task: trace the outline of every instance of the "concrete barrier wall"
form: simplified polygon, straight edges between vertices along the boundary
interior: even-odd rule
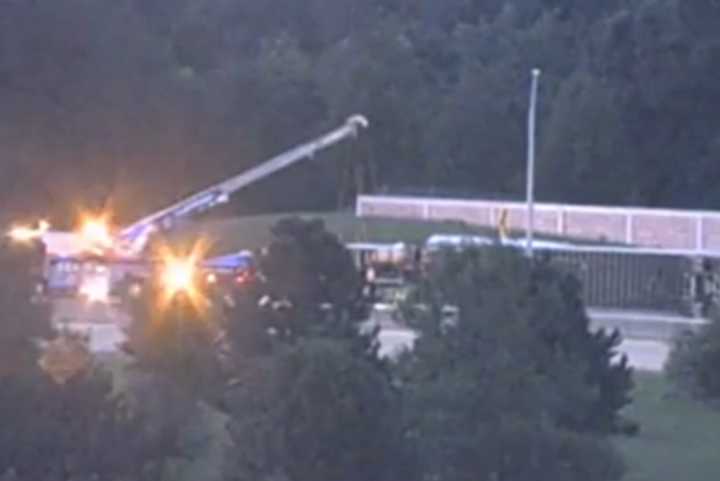
[[[601,241],[612,241],[649,247],[703,251],[720,251],[720,212],[706,211],[686,211],[682,210],[570,205],[538,203],[535,208],[535,225],[538,232]],[[495,227],[502,211],[507,210],[509,228],[524,229],[526,208],[524,203],[480,200],[466,200],[381,196],[360,196],[357,201],[356,212],[358,216],[402,218],[433,220],[458,220],[477,225]]]

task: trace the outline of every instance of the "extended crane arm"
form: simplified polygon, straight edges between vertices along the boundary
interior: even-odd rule
[[[348,138],[357,136],[359,130],[369,127],[368,121],[363,115],[353,115],[342,126],[316,139],[300,145],[240,174],[201,191],[169,207],[148,216],[123,229],[118,236],[120,241],[131,245],[132,251],[137,252],[141,251],[150,235],[153,231],[171,228],[177,220],[184,218],[193,214],[205,211],[217,205],[227,202],[232,194],[258,181],[290,166],[306,158],[311,158],[317,153]]]

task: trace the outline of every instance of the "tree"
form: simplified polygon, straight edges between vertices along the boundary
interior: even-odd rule
[[[73,478],[82,481],[100,478],[109,480],[138,479],[156,479],[161,471],[163,459],[171,453],[165,439],[148,430],[148,419],[122,396],[115,393],[111,377],[88,359],[56,382],[51,376],[54,366],[39,362],[44,355],[40,346],[53,335],[47,307],[33,298],[34,280],[30,275],[34,264],[42,259],[42,253],[29,247],[2,242],[0,246],[0,306],[3,322],[0,339],[3,360],[0,378],[3,388],[0,394],[0,421],[3,427],[0,437],[0,476],[20,481],[62,481]]]
[[[551,479],[618,479],[623,466],[603,436],[620,428],[619,410],[629,401],[630,373],[625,360],[614,361],[618,336],[590,332],[575,280],[540,260],[533,264],[512,250],[493,248],[443,255],[413,298],[410,308],[415,314],[420,335],[413,352],[406,355],[401,366],[409,424],[427,475],[433,479],[535,479],[540,469]],[[445,306],[456,306],[458,318],[449,320],[442,314]]]
[[[147,417],[148,429],[167,440],[171,450],[164,474],[175,480],[182,472],[184,476],[197,476],[198,471],[208,481],[221,479],[217,458],[223,449],[218,445],[224,443],[225,431],[214,423],[222,422],[226,387],[236,376],[231,370],[243,364],[226,362],[226,345],[223,333],[223,320],[218,308],[211,301],[211,294],[198,285],[193,289],[171,292],[163,281],[162,271],[157,271],[143,289],[143,294],[131,304],[133,322],[129,329],[126,351],[132,356],[123,376],[126,380],[128,396]]]
[[[36,274],[42,264],[45,254],[43,245],[39,242],[30,244],[12,243],[5,236],[0,242],[0,304],[5,321],[0,334],[0,339],[7,362],[3,363],[4,369],[25,368],[33,364],[38,358],[38,349],[33,340],[50,338],[53,333],[50,323],[50,307],[45,303],[31,302],[37,280]]]
[[[54,384],[45,373],[37,372],[33,376],[28,373],[15,377],[3,377],[4,389],[0,401],[3,411],[3,430],[0,436],[0,472],[20,481],[63,481],[69,479],[90,480],[99,478],[119,481],[130,478],[140,480],[158,479],[164,469],[164,461],[175,454],[172,446],[165,434],[154,430],[155,424],[140,407],[127,402],[127,398],[116,395],[109,375],[100,371],[94,371],[83,377],[77,377],[63,385]]]
[[[559,400],[559,413],[558,420],[561,426],[580,432],[614,433],[626,430],[634,431],[637,427],[631,422],[626,422],[620,415],[621,410],[631,402],[630,393],[633,387],[632,372],[625,355],[619,356],[617,350],[622,340],[618,329],[608,333],[603,328],[593,332],[581,296],[581,286],[574,276],[559,269],[550,262],[542,260],[532,267],[528,309],[528,314],[535,335],[547,352],[543,354],[538,366],[539,372],[556,373],[548,375],[557,390],[567,398]],[[562,376],[568,364],[573,364],[576,374],[574,389]]]
[[[220,319],[204,295],[198,291],[193,293],[178,292],[170,296],[157,278],[153,278],[142,297],[132,304],[133,319],[126,346],[133,359],[132,369],[145,375],[145,382],[154,385],[156,392],[179,408],[176,421],[180,424],[197,410],[201,401],[216,404],[221,401],[226,378],[222,368],[220,339],[221,333]],[[157,416],[162,416],[163,412],[157,412]]]
[[[542,158],[544,162],[543,174],[539,176],[539,182],[547,200],[558,200],[583,203],[610,202],[614,199],[622,199],[627,203],[634,204],[639,201],[637,190],[615,182],[603,182],[603,174],[611,165],[620,177],[635,177],[634,165],[630,162],[615,165],[615,159],[623,155],[625,127],[617,95],[611,87],[585,73],[572,75],[564,82],[555,100],[555,105],[548,121],[548,127],[543,141]],[[580,190],[570,187],[579,181],[586,187]],[[563,183],[558,179],[567,179]]]
[[[557,427],[549,418],[542,406],[543,390],[528,372],[519,374],[520,366],[507,361],[507,353],[497,352],[482,358],[487,366],[457,368],[418,382],[411,380],[404,395],[408,436],[416,449],[424,479],[456,480],[487,479],[535,480],[540,479],[569,481],[579,479],[601,480],[620,479],[624,470],[622,460],[609,441],[597,436],[577,433]]]
[[[365,319],[360,280],[349,253],[335,236],[326,231],[322,221],[306,221],[296,218],[280,220],[272,229],[273,239],[259,260],[260,280],[239,288],[224,315],[226,338],[230,354],[230,379],[223,407],[231,419],[229,427],[233,444],[227,456],[228,479],[283,479],[290,480],[331,479],[389,479],[411,472],[413,465],[405,448],[397,410],[399,398],[385,364],[377,358],[377,344],[374,334],[361,334],[360,323]]]
[[[130,218],[245,168],[358,112],[368,115],[373,125],[357,147],[337,149],[318,169],[299,168],[290,175],[279,175],[237,197],[236,211],[321,209],[335,206],[339,194],[344,206],[354,190],[425,188],[514,196],[521,193],[529,70],[543,68],[538,126],[539,162],[549,168],[539,173],[538,196],[567,201],[706,207],[720,205],[712,187],[719,172],[715,162],[719,116],[712,108],[720,94],[716,81],[720,39],[714,27],[719,11],[710,0],[685,3],[677,0],[582,2],[563,0],[447,0],[438,4],[405,0],[325,1],[181,0],[68,0],[60,6],[52,2],[0,2],[0,133],[4,170],[1,199],[15,211],[43,211],[65,218],[78,205],[111,199],[121,218]],[[596,172],[630,172],[617,182],[601,182]],[[355,176],[354,189],[337,180],[345,170]],[[680,158],[686,167],[680,171],[674,166]]]
[[[229,394],[228,404],[232,418],[230,432],[234,443],[228,455],[228,480],[267,480],[310,481],[319,479],[376,480],[392,480],[412,473],[412,466],[403,447],[398,413],[398,397],[387,378],[372,363],[353,354],[347,342],[327,339],[313,339],[283,347],[273,355],[256,358]]]
[[[460,348],[448,359],[463,358],[482,354],[475,342],[479,339],[490,339],[500,336],[496,341],[501,347],[506,341],[534,374],[541,376],[554,393],[549,406],[556,422],[563,427],[582,432],[611,433],[621,426],[619,412],[630,400],[629,393],[632,387],[631,371],[624,356],[618,358],[616,349],[620,342],[619,332],[592,331],[581,297],[580,285],[573,276],[555,267],[549,261],[538,259],[532,264],[513,250],[492,248],[456,254],[450,253],[437,266],[416,295],[417,301],[430,306],[419,326],[426,340],[420,342],[418,352],[423,353],[422,343],[459,343]],[[458,306],[460,314],[458,326],[447,330],[441,329],[441,310],[445,305]]]
[[[223,328],[225,332],[231,363],[235,368],[241,368],[246,364],[246,360],[270,353],[273,345],[271,337],[267,332],[272,326],[272,317],[268,311],[261,303],[264,293],[263,286],[252,283],[235,290],[232,304],[223,306]]]
[[[272,229],[273,239],[260,260],[260,270],[266,281],[260,288],[270,303],[271,317],[270,326],[275,328],[279,336],[290,341],[310,337],[327,337],[357,340],[363,339],[358,333],[360,323],[366,319],[366,308],[362,295],[362,283],[349,252],[334,235],[326,230],[322,220],[305,221],[298,218],[280,220]],[[370,345],[362,342],[360,348],[369,349]]]

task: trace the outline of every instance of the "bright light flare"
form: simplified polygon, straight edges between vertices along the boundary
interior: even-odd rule
[[[80,213],[80,223],[75,230],[75,232],[83,246],[84,250],[98,254],[101,254],[110,249],[112,249],[115,243],[110,225],[110,215],[107,211],[99,214]]]
[[[187,293],[195,290],[196,267],[192,259],[188,258],[170,258],[164,263],[161,279],[164,287],[169,294],[173,296],[179,293]]]
[[[110,296],[110,288],[108,279],[101,278],[97,278],[86,281],[82,284],[79,291],[81,296],[89,303],[100,303],[104,304],[109,302]]]
[[[108,214],[96,215],[92,215],[84,214],[81,219],[81,223],[77,232],[83,243],[85,244],[85,248],[90,251],[100,251],[112,248],[114,244],[113,237],[111,231]]]
[[[50,224],[45,220],[38,221],[38,227],[24,226],[16,226],[10,229],[7,235],[15,242],[28,242],[42,237],[50,228]]]
[[[166,305],[179,296],[185,296],[196,309],[201,309],[207,307],[208,301],[203,292],[200,264],[206,250],[204,243],[197,243],[189,254],[183,255],[178,254],[166,247],[160,249],[160,267],[158,279],[164,295],[163,303]]]
[[[27,242],[36,239],[40,236],[36,230],[26,226],[18,226],[11,229],[8,233],[9,237],[13,240],[17,242]]]

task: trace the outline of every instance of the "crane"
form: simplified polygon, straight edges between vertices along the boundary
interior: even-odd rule
[[[194,194],[166,208],[145,217],[122,229],[117,236],[117,244],[127,253],[137,255],[144,249],[149,237],[153,232],[171,229],[177,222],[194,214],[200,213],[227,202],[234,193],[281,170],[285,169],[305,159],[312,158],[318,153],[346,139],[357,137],[359,131],[370,126],[368,121],[363,115],[353,115],[341,126],[315,139],[297,146],[270,159],[246,171]]]

